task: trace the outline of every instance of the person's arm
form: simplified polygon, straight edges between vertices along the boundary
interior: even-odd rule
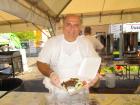
[[[40,72],[44,75],[48,77],[50,77],[50,75],[53,71],[47,63],[42,63],[44,62],[37,61],[37,66]]]
[[[96,84],[102,77],[98,72],[96,76],[93,80],[88,81],[90,82],[88,83],[84,86],[84,87],[88,89]]]
[[[95,46],[96,48],[94,49],[101,51],[104,47],[104,45],[96,38],[94,38]]]
[[[53,85],[57,86],[55,87],[60,87],[60,81],[59,77],[50,67],[47,63],[42,63],[44,62],[37,61],[37,66],[40,72],[44,75],[50,78],[51,81]]]

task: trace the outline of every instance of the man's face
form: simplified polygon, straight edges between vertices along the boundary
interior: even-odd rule
[[[76,39],[80,32],[81,23],[80,22],[80,17],[76,16],[67,16],[65,20],[64,21],[64,26],[63,30],[65,39],[68,41],[72,41],[76,40]]]

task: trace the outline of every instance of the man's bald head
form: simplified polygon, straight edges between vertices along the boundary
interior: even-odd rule
[[[64,24],[63,28],[64,36],[66,40],[72,42],[70,41],[75,41],[78,36],[79,36],[81,29],[81,20],[80,16],[73,14],[68,14],[70,15],[66,15],[64,18]]]
[[[63,23],[68,19],[72,17],[77,18],[78,19],[80,24],[82,24],[82,20],[80,16],[75,14],[66,14],[68,15],[64,16]]]

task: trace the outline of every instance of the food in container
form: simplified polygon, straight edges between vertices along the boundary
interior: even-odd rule
[[[71,95],[75,94],[82,90],[84,88],[85,82],[80,80],[81,79],[75,78],[70,78],[69,80],[65,81],[64,80],[61,84],[64,89]]]

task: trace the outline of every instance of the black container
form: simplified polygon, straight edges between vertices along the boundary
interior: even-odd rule
[[[0,91],[9,91],[20,90],[24,89],[23,86],[24,88],[23,83],[23,81],[21,79],[17,78],[7,78],[5,79],[1,79],[0,82]]]

